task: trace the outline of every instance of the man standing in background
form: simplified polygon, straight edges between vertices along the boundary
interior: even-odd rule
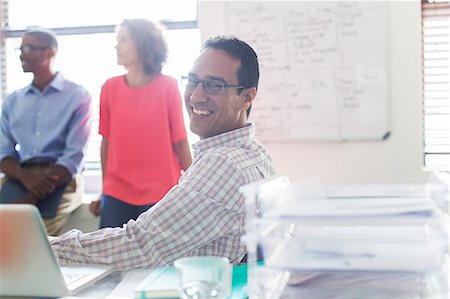
[[[63,78],[61,74],[52,70],[52,66],[58,47],[56,36],[52,31],[45,29],[33,29],[25,32],[20,49],[21,53],[20,58],[24,72],[31,72],[34,76],[31,84],[10,94],[3,102],[0,124],[0,170],[5,174],[0,192],[0,203],[27,203],[37,205],[43,217],[49,235],[57,235],[67,221],[71,212],[81,204],[82,184],[80,172],[84,153],[91,126],[91,97],[84,88]]]

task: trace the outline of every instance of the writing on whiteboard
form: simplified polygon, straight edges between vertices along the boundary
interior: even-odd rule
[[[239,36],[255,48],[259,58],[261,75],[258,93],[250,120],[257,124],[257,135],[262,140],[348,140],[381,139],[388,130],[387,42],[388,7],[386,2],[230,2],[226,6],[227,32]]]

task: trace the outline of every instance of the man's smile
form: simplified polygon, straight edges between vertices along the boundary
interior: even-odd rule
[[[208,116],[212,114],[214,112],[209,110],[203,109],[192,108],[192,110],[195,115],[204,116]]]

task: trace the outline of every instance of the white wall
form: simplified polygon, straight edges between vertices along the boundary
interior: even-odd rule
[[[272,154],[275,162],[276,169],[279,174],[287,174],[291,180],[300,180],[307,177],[317,176],[326,184],[367,183],[422,183],[426,182],[428,174],[422,171],[422,108],[421,43],[421,18],[420,1],[393,1],[389,3],[390,9],[390,29],[389,58],[391,135],[386,141],[362,142],[298,142],[268,143],[264,144]],[[199,26],[202,30],[202,40],[206,37],[225,33],[224,2],[212,2],[200,1],[198,5],[198,18]]]

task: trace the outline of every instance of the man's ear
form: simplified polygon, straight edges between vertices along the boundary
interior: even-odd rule
[[[241,94],[243,97],[243,107],[242,105],[243,111],[246,111],[252,104],[252,103],[256,96],[257,92],[256,88],[255,87],[251,87],[251,88],[244,89]]]
[[[56,49],[51,47],[50,49],[49,47],[47,54],[47,58],[51,60],[52,59],[56,56]]]

